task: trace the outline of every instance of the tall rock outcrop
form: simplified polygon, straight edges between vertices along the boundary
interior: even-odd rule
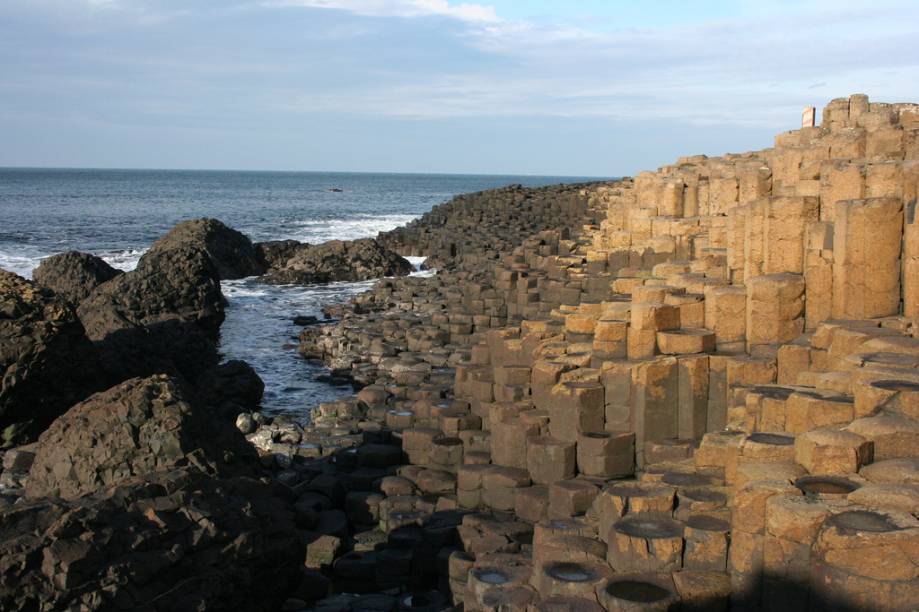
[[[225,300],[221,292],[218,270],[204,251],[190,246],[152,249],[142,257],[136,269],[99,286],[80,305],[77,311],[90,339],[96,344],[105,368],[114,381],[161,372],[176,372],[193,381],[205,370],[217,364],[216,341],[224,315]]]
[[[218,219],[204,218],[180,222],[151,246],[151,251],[168,250],[180,247],[191,247],[204,251],[216,269],[221,280],[229,280],[262,274],[265,270],[265,266],[255,247],[249,238],[237,230],[228,227]]]
[[[74,404],[103,386],[97,355],[72,307],[62,298],[14,274],[0,270],[0,383],[0,427],[3,446],[32,440],[56,418]]]

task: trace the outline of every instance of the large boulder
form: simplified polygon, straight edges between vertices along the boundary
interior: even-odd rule
[[[217,270],[220,280],[236,279],[265,273],[265,267],[251,240],[239,231],[229,228],[217,219],[203,218],[179,223],[152,245],[151,251],[166,250],[183,247],[197,248],[205,252]]]
[[[56,418],[74,404],[104,386],[95,350],[85,334],[83,326],[66,300],[10,272],[0,270],[0,446],[8,446],[31,441]]]
[[[112,488],[72,501],[51,498],[20,503],[0,515],[0,610],[138,610],[151,611],[200,610],[231,610],[278,611],[301,578],[305,550],[295,526],[289,502],[278,488],[247,477],[217,479],[192,467],[127,479]]]
[[[171,249],[152,249],[139,260],[136,269],[96,288],[80,306],[78,312],[90,338],[96,340],[117,329],[150,324],[175,319],[194,324],[216,338],[224,316],[225,300],[221,292],[218,271],[204,251],[193,247],[179,247]]]
[[[136,269],[99,286],[80,305],[77,311],[89,337],[96,345],[105,368],[113,381],[162,372],[177,373],[192,381],[218,362],[216,342],[224,316],[225,300],[222,294],[217,269],[204,251],[190,246],[170,249],[158,248],[150,251],[141,258]]]
[[[132,379],[103,392],[95,394],[62,415],[39,437],[25,489],[27,497],[58,496],[67,499],[73,499],[116,484],[131,477],[193,464],[207,473],[220,476],[256,473],[256,455],[229,418],[218,418],[202,400],[196,401],[180,382],[165,375],[156,376]]]
[[[363,281],[388,276],[403,276],[409,274],[414,269],[409,262],[374,239],[362,239],[351,241],[334,240],[317,245],[305,245],[297,250],[282,268],[271,271],[260,280],[274,284],[308,284],[341,281]]]
[[[197,383],[197,392],[199,397],[217,410],[222,417],[235,419],[240,412],[249,412],[256,411],[261,401],[265,386],[263,381],[251,366],[247,362],[239,360],[232,360],[221,364],[205,372],[199,379]]]
[[[33,272],[33,280],[41,286],[49,289],[69,300],[72,304],[77,305],[81,302],[98,286],[122,273],[97,256],[76,251],[69,251],[45,258]]]
[[[256,251],[267,269],[279,269],[284,267],[287,262],[294,256],[299,249],[309,247],[309,244],[300,242],[295,240],[275,240],[255,244]]]

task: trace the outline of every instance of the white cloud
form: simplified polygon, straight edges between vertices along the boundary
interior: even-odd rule
[[[204,40],[179,38],[175,50],[155,46],[155,53],[110,53],[107,47],[80,64],[97,66],[100,79],[128,64],[140,90],[150,83],[154,99],[172,92],[187,99],[186,107],[212,107],[231,116],[249,117],[253,112],[351,114],[365,117],[429,119],[489,117],[581,117],[633,121],[665,121],[781,128],[796,118],[801,106],[822,104],[830,97],[862,91],[881,101],[919,99],[919,56],[903,52],[919,34],[918,10],[902,0],[856,0],[841,9],[823,0],[808,6],[714,20],[697,19],[670,26],[606,29],[602,23],[574,27],[500,18],[493,7],[447,0],[239,0],[226,4],[216,0],[194,6],[192,17],[237,9],[242,18],[222,14]],[[119,8],[111,23],[171,18],[180,24],[189,15],[169,11],[176,3],[163,0],[82,0],[84,12],[89,4]],[[238,45],[238,33],[221,39],[219,28],[251,16],[277,27],[252,29],[250,45]],[[341,11],[334,19],[312,19],[316,11]],[[450,24],[413,21],[431,16],[455,20]],[[381,19],[353,19],[351,15],[406,18],[404,22]],[[199,89],[214,82],[220,89],[210,97]],[[294,18],[279,7],[301,7]],[[440,36],[432,42],[428,29]]]
[[[500,21],[493,7],[466,3],[452,4],[446,0],[276,0],[266,4],[277,6],[297,6],[309,8],[334,9],[347,11],[358,15],[380,17],[428,17],[432,16],[447,17],[470,23],[496,23]]]
[[[505,20],[468,23],[460,34],[465,44],[486,56],[487,61],[420,73],[411,66],[393,66],[390,78],[369,80],[339,88],[331,86],[318,91],[285,91],[268,104],[290,112],[346,112],[360,115],[428,119],[523,116],[604,118],[627,121],[671,120],[700,125],[721,124],[778,129],[793,123],[802,105],[822,105],[830,97],[865,91],[877,100],[906,100],[919,98],[919,60],[899,52],[919,31],[915,21],[900,19],[901,12],[863,5],[838,12],[830,8],[795,14],[749,17],[643,29],[591,30]],[[365,13],[403,3],[332,0],[296,0],[301,4],[361,5]]]

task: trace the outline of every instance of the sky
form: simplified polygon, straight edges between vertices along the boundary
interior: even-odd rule
[[[919,4],[913,0],[721,1],[509,0],[0,0],[0,166],[21,166],[541,174],[583,176],[622,176],[668,164],[681,155],[739,152],[771,146],[775,133],[798,127],[802,108],[859,92],[885,102],[919,101]]]

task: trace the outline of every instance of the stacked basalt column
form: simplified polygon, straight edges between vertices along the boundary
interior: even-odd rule
[[[919,503],[919,351],[914,318],[919,310],[919,238],[915,218],[919,160],[919,106],[874,104],[857,95],[828,105],[822,126],[781,134],[772,150],[713,158],[694,156],[630,180],[591,188],[581,196],[603,215],[583,215],[575,228],[540,231],[503,253],[482,255],[488,270],[458,269],[417,285],[412,279],[394,281],[361,304],[370,312],[387,312],[385,304],[399,304],[399,322],[380,314],[353,315],[346,337],[329,337],[328,351],[346,353],[362,340],[357,328],[372,329],[370,367],[385,396],[385,421],[414,465],[400,471],[412,494],[387,496],[376,510],[389,529],[422,520],[432,498],[464,512],[457,545],[442,573],[455,599],[473,610],[513,606],[627,609],[639,600],[660,607],[676,604],[784,609],[852,606],[899,610],[919,606],[916,509]],[[448,246],[429,238],[418,239],[446,257]],[[488,217],[481,209],[468,218],[481,222]]]
[[[530,472],[534,491],[519,494],[530,520],[576,517],[591,498],[588,516],[601,522],[597,537],[610,546],[611,517],[625,518],[625,502],[603,507],[611,477],[622,474],[610,452],[632,433],[643,480],[677,467],[684,479],[715,478],[721,488],[691,490],[639,530],[626,521],[614,535],[608,565],[619,572],[677,570],[676,549],[683,565],[688,551],[713,542],[706,527],[719,526],[722,555],[693,552],[692,557],[722,559],[710,565],[730,576],[734,599],[750,607],[792,605],[789,593],[805,593],[801,605],[819,605],[864,591],[869,584],[885,593],[885,604],[895,608],[909,601],[908,566],[887,583],[843,559],[847,544],[821,545],[839,529],[828,519],[843,511],[858,513],[843,525],[887,526],[877,533],[902,532],[906,548],[913,545],[902,507],[917,494],[907,483],[905,496],[895,500],[891,485],[870,485],[860,473],[880,461],[913,461],[917,411],[907,407],[916,392],[917,343],[912,337],[912,279],[903,274],[917,257],[914,237],[916,107],[872,105],[859,98],[831,104],[825,127],[781,135],[772,151],[713,159],[694,157],[595,194],[608,212],[587,248],[576,248],[551,262],[546,273],[554,302],[532,326],[524,317],[520,330],[539,329],[543,335],[529,370],[532,402],[499,426],[515,451],[509,454],[493,437],[492,454]],[[609,273],[611,292],[575,303],[561,290]],[[688,519],[720,498],[723,504],[713,517]],[[523,426],[521,415],[531,412],[540,416]],[[820,580],[842,588],[830,594]],[[535,569],[543,583],[550,569]]]

